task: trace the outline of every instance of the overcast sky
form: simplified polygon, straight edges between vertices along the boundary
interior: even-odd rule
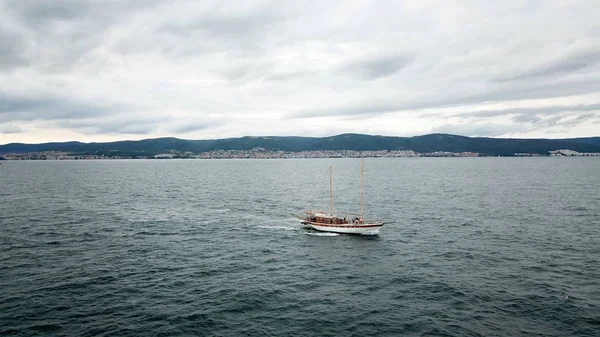
[[[0,142],[104,141],[172,136],[193,139],[278,135],[325,136],[348,132],[403,136],[440,132],[472,136],[513,137],[553,137],[600,136],[600,1],[555,0],[453,1],[252,1],[0,0]]]

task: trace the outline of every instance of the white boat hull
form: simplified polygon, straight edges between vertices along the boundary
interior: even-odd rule
[[[328,232],[348,234],[370,235],[374,235],[378,234],[381,227],[383,227],[383,224],[368,224],[354,225],[350,224],[338,225],[320,224],[306,221],[302,223],[305,224],[304,225],[319,231]]]

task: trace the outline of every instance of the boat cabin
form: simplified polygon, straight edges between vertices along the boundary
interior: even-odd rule
[[[318,212],[306,211],[307,215],[305,221],[313,223],[322,224],[362,224],[364,220],[358,217],[355,217],[351,219],[347,219],[346,217],[342,218],[324,213],[325,212]]]

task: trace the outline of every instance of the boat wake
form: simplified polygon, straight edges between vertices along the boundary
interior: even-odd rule
[[[277,226],[257,226],[258,228],[274,230],[287,230],[296,231],[300,229],[300,228],[295,227]]]
[[[320,232],[312,230],[307,230],[303,228],[298,227],[278,226],[272,226],[261,225],[256,227],[258,228],[270,230],[276,230],[297,231],[301,231],[303,234],[315,236],[339,236],[340,234],[341,233],[324,232]]]
[[[306,231],[303,233],[307,235],[318,236],[337,236],[342,235],[338,233],[326,232],[320,232]]]

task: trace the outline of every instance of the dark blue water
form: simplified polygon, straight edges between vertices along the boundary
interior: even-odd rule
[[[328,166],[333,164],[336,210],[359,210],[359,160],[269,160],[91,161],[5,162],[0,167],[0,336],[400,336],[600,336],[600,158],[421,158],[417,159],[366,159],[366,215],[395,222],[384,227],[379,236],[355,236],[320,233],[301,229],[292,214],[301,214],[304,209],[328,208]]]

